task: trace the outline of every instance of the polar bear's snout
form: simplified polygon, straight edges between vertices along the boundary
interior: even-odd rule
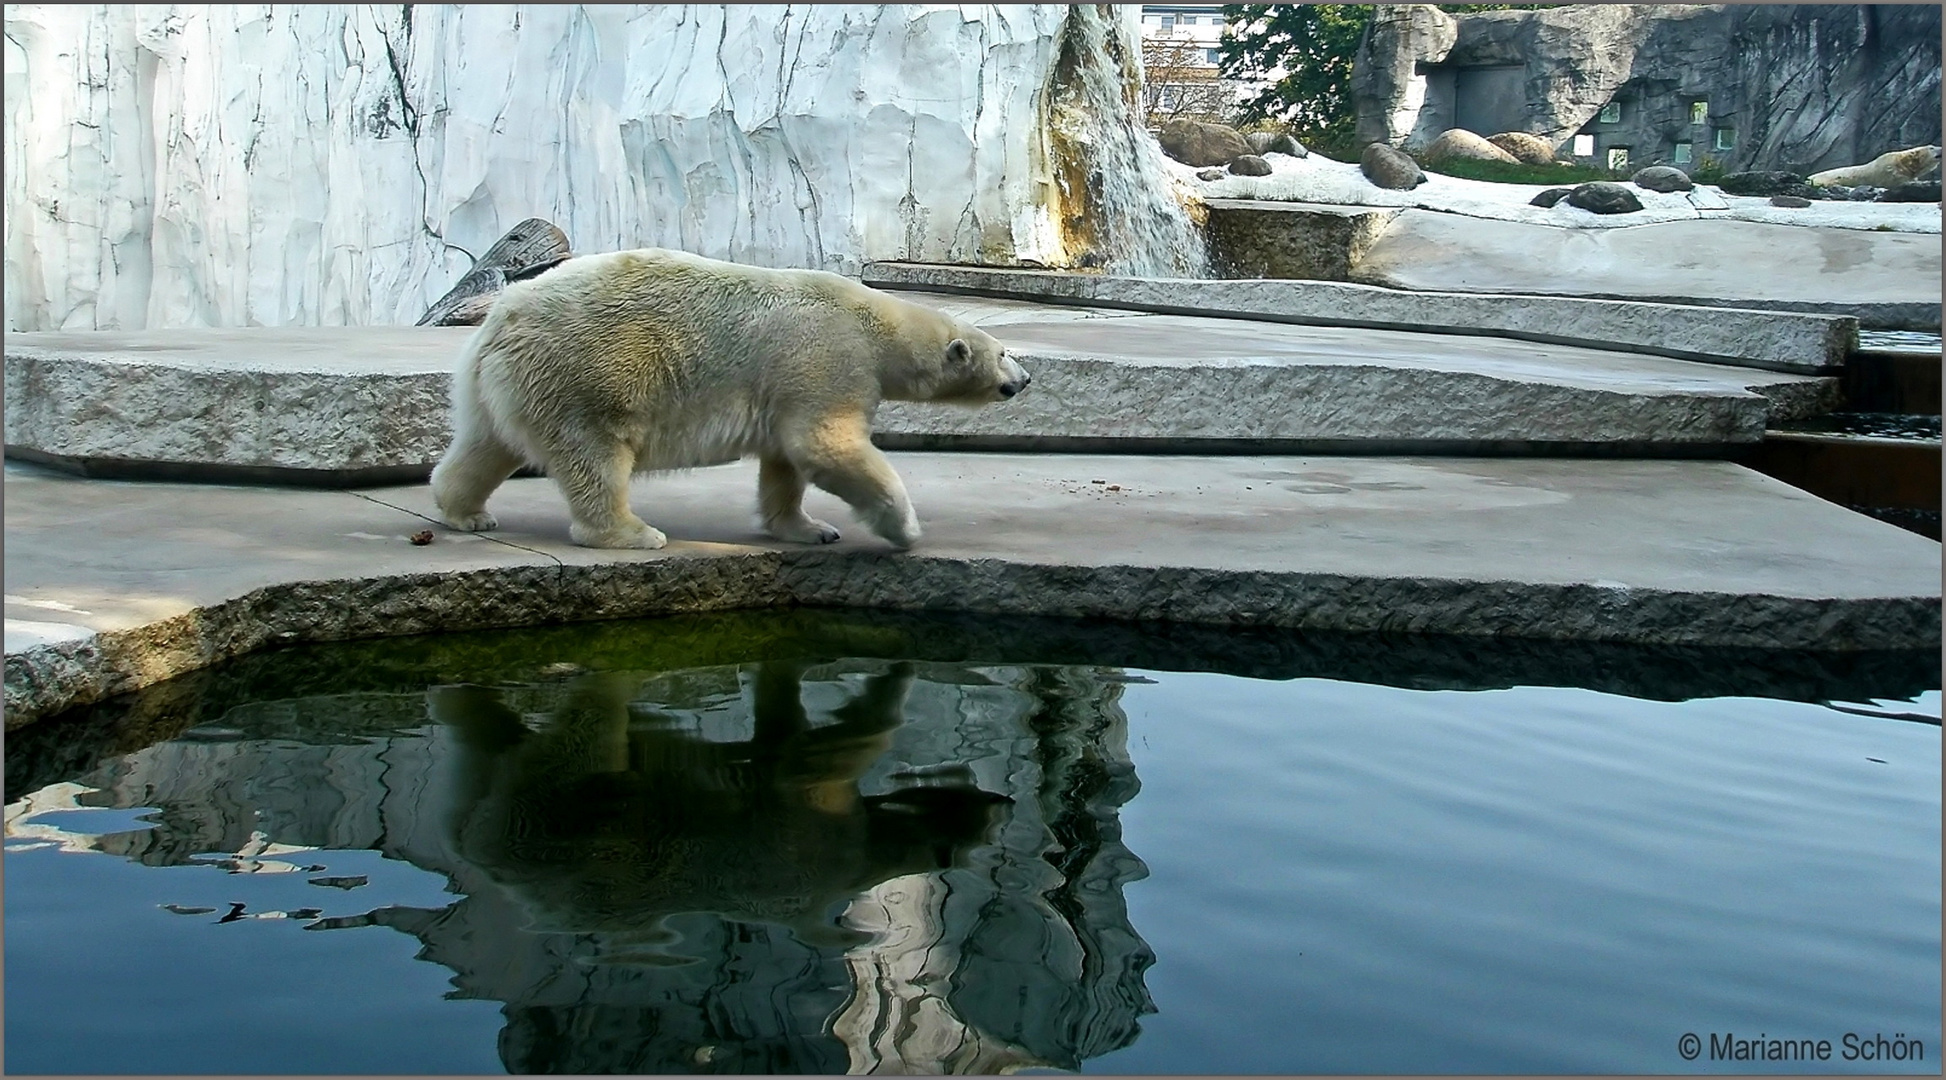
[[[1002,399],[1010,399],[1025,389],[1031,382],[1031,375],[1014,360],[1002,357],[1003,371],[1006,377],[997,389]]]

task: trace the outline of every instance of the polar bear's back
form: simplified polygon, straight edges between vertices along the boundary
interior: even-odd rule
[[[531,448],[550,441],[550,434],[589,428],[623,437],[638,447],[644,467],[671,467],[728,459],[763,448],[778,417],[824,400],[862,403],[876,398],[882,339],[868,289],[826,272],[762,269],[656,248],[576,257],[532,280],[509,286],[483,325],[472,353],[481,404],[509,442]]]
[[[809,360],[863,333],[866,310],[854,294],[856,284],[823,272],[758,268],[660,249],[642,249],[575,258],[536,279],[509,286],[488,322],[500,321],[495,338],[523,344],[523,355],[537,350],[551,355],[546,365],[577,364],[626,373],[674,389],[679,382],[695,379],[714,382],[757,375],[789,367],[794,358]]]

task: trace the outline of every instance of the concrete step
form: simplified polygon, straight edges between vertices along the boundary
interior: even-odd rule
[[[1059,271],[884,262],[866,265],[861,279],[880,288],[921,290],[1203,317],[1230,317],[1308,325],[1508,338],[1810,374],[1836,372],[1857,345],[1857,321],[1846,316],[1549,295],[1491,294],[1480,291],[1419,291],[1327,280],[1235,279],[1144,279]],[[1348,208],[1314,208],[1326,221],[1364,221],[1364,215],[1343,213]],[[1295,207],[1273,204],[1273,218],[1299,213]]]
[[[907,296],[989,327],[1035,375],[1034,388],[1013,402],[977,410],[888,402],[876,426],[886,446],[1183,452],[1302,452],[1711,456],[1759,441],[1767,422],[1824,412],[1837,402],[1837,379],[1706,364],[1624,352],[1494,338],[1164,315],[908,291]],[[471,328],[257,328],[10,334],[5,340],[6,452],[94,475],[343,485],[420,479],[449,442],[449,371]]]

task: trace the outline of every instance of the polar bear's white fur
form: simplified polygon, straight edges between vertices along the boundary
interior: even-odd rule
[[[567,497],[574,543],[597,548],[661,548],[667,538],[631,512],[627,483],[635,472],[701,466],[758,456],[760,524],[774,537],[808,544],[836,541],[838,530],[803,513],[806,481],[841,497],[870,529],[900,549],[916,543],[921,531],[901,480],[869,439],[873,412],[882,399],[978,404],[1010,398],[1028,385],[1029,376],[989,334],[946,315],[823,271],[761,269],[660,248],[577,257],[530,281],[510,284],[460,356],[453,386],[453,442],[431,476],[434,498],[448,526],[469,532],[495,528],[485,500],[523,461],[543,467]]]
[[[1882,154],[1869,163],[1823,171],[1807,177],[1811,183],[1822,186],[1868,186],[1890,188],[1919,179],[1937,169],[1941,161],[1941,148],[1937,146],[1923,146]]]

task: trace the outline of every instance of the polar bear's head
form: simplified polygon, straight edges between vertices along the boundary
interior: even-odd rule
[[[976,406],[1013,398],[1030,384],[1031,377],[1020,364],[1006,355],[1004,346],[989,334],[975,327],[959,324],[952,327],[952,334],[937,357],[916,358],[928,367],[931,360],[939,365],[936,370],[927,370],[920,381],[926,386],[919,397],[929,401]]]
[[[1900,158],[1900,173],[1910,180],[1915,180],[1925,177],[1938,170],[1941,164],[1941,146],[1934,145],[1913,148],[1904,152]]]

